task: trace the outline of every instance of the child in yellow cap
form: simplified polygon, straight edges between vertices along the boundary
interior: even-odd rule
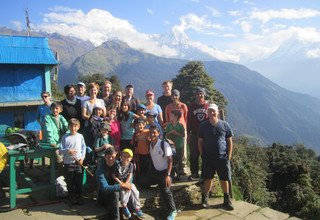
[[[133,157],[133,153],[131,149],[127,148],[125,148],[121,153],[120,161],[119,165],[114,167],[113,173],[112,175],[115,181],[120,184],[123,183],[130,183],[131,187],[131,190],[127,190],[123,189],[120,192],[120,201],[123,208],[123,212],[127,219],[131,217],[131,213],[127,206],[129,199],[132,203],[132,205],[135,210],[135,215],[140,219],[144,218],[144,215],[140,208],[141,208],[141,206],[139,196],[139,192],[136,187],[132,182],[132,181],[134,166],[131,162],[131,161]]]

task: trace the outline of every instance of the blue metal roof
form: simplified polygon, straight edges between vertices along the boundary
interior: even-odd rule
[[[58,62],[55,58],[48,44],[48,39],[44,37],[38,37],[16,36],[0,35],[0,64],[44,64],[51,65],[58,64]]]

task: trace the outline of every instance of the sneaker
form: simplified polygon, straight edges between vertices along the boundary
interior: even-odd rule
[[[177,212],[178,211],[175,210],[171,211],[167,218],[167,220],[174,220],[177,214]]]
[[[229,199],[228,201],[224,201],[223,206],[225,209],[230,211],[234,210],[234,208],[231,201]]]
[[[207,195],[208,196],[202,195],[202,206],[203,208],[207,208],[209,206],[208,202],[209,204],[209,196]]]
[[[136,212],[136,216],[140,219],[146,218],[145,217],[145,216],[141,210],[137,210]]]
[[[190,175],[188,179],[192,181],[195,181],[199,179],[199,175],[197,174],[192,174],[191,177]]]
[[[131,218],[131,214],[128,208],[126,207],[123,208],[123,213],[127,219]]]

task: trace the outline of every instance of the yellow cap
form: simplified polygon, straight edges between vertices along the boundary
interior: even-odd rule
[[[131,156],[129,157],[133,157],[133,153],[131,149],[127,148],[123,150],[122,153],[127,153]]]

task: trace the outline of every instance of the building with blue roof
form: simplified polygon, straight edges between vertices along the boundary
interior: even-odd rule
[[[36,112],[38,105],[43,104],[40,95],[42,91],[47,91],[51,93],[51,70],[57,66],[58,62],[49,46],[47,38],[43,37],[12,36],[0,35],[0,132],[1,134],[6,127],[13,127],[18,125],[23,128],[29,130],[40,130],[40,126],[36,120]]]

